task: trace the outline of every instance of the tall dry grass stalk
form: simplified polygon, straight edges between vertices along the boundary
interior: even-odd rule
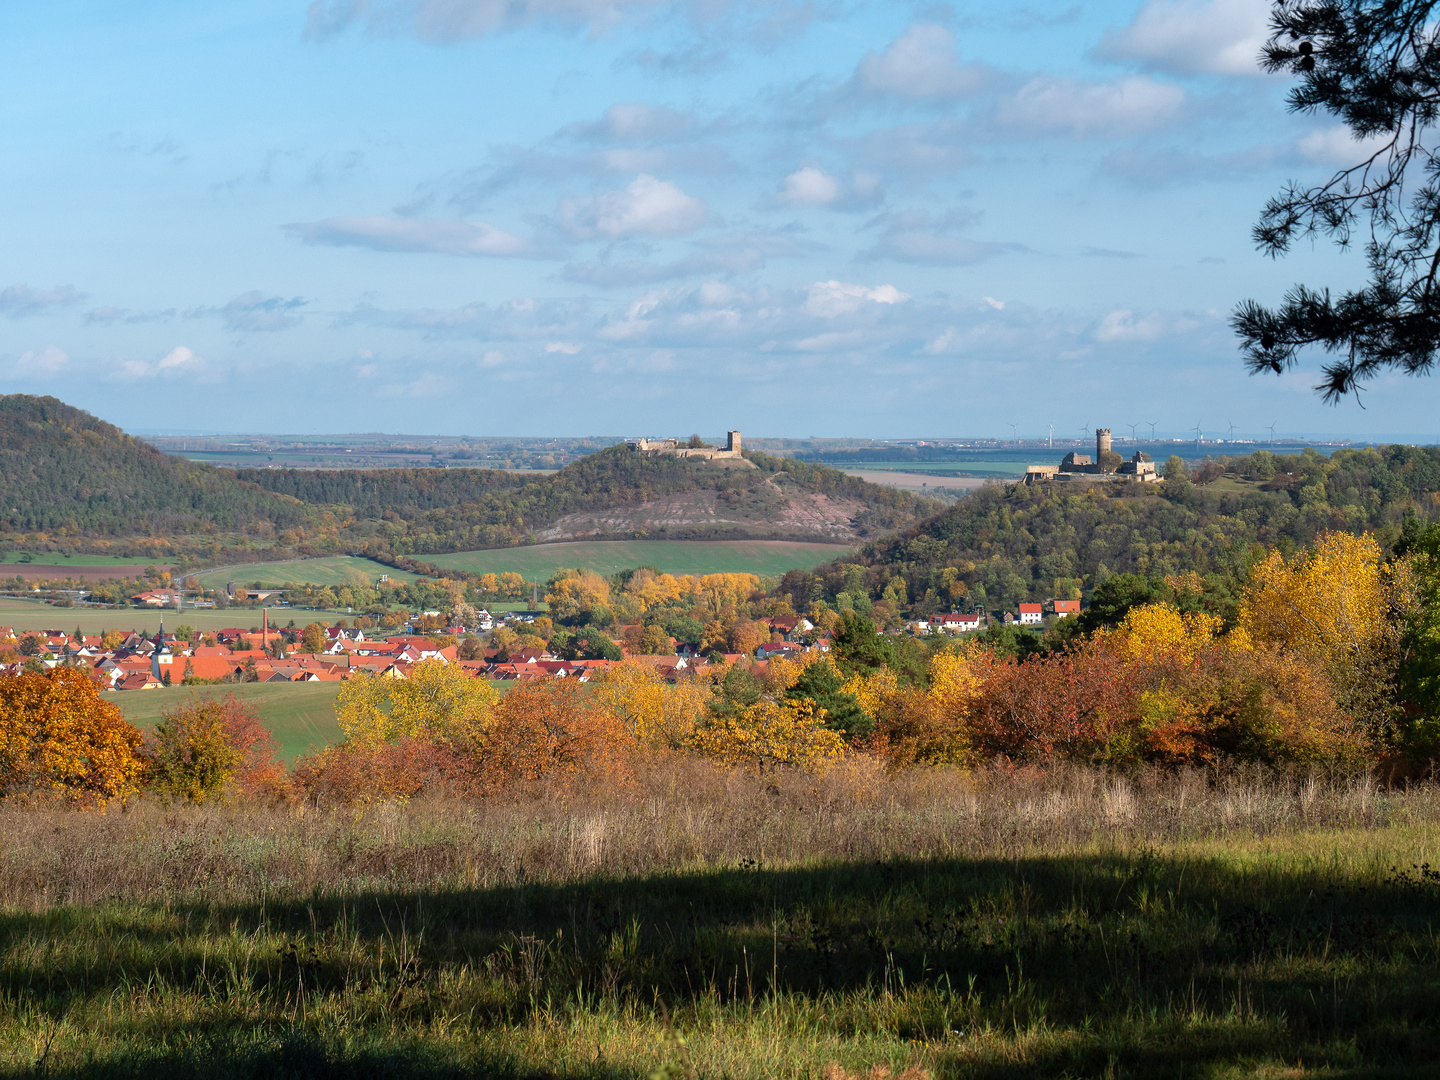
[[[1440,790],[1431,785],[1388,791],[1366,777],[1240,771],[1217,779],[1199,771],[1117,774],[1073,765],[1042,772],[912,770],[889,777],[877,763],[850,758],[821,777],[790,773],[757,777],[688,758],[649,767],[629,789],[533,793],[481,801],[430,799],[328,809],[239,805],[197,808],[144,801],[102,815],[58,809],[0,809],[0,907],[29,910],[96,901],[244,901],[367,892],[476,887],[677,872],[757,861],[763,864],[1064,853],[1084,849],[1212,838],[1261,836],[1328,827],[1372,828],[1440,820]]]

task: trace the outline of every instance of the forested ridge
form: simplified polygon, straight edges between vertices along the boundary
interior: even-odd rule
[[[865,567],[865,590],[876,597],[898,578],[918,615],[961,607],[997,608],[1055,596],[1085,595],[1117,572],[1158,577],[1191,571],[1236,582],[1244,580],[1250,565],[1269,548],[1286,553],[1310,545],[1322,531],[1373,532],[1387,549],[1400,537],[1407,514],[1425,522],[1440,516],[1440,449],[1397,446],[1340,450],[1328,458],[1311,450],[1288,456],[1265,451],[1242,457],[1210,459],[1191,471],[1174,458],[1168,479],[1157,485],[1124,484],[987,486],[926,522],[868,545],[859,555],[817,571],[805,581],[787,581],[787,592],[835,595],[855,563]]]
[[[465,468],[359,470],[223,469],[162,454],[142,441],[54,398],[0,396],[0,546],[61,544],[74,550],[119,550],[126,539],[145,538],[149,555],[159,538],[172,556],[217,559],[263,548],[274,555],[355,552],[386,558],[532,543],[537,532],[569,514],[630,508],[670,496],[701,495],[725,510],[713,521],[648,531],[670,539],[793,538],[776,513],[795,495],[827,495],[857,504],[851,526],[860,537],[911,524],[935,504],[822,467],[750,453],[755,468],[723,468],[703,462],[637,455],[624,446],[611,447],[548,475]],[[613,536],[629,536],[622,522]]]

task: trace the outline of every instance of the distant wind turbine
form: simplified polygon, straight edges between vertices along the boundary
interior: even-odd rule
[[[1152,443],[1155,439],[1155,430],[1157,422],[1147,422],[1152,429]]]
[[[1011,423],[1012,431],[1012,440],[1018,444],[1018,424],[1014,423]]]
[[[1126,426],[1130,426],[1132,430],[1132,445],[1136,440],[1135,431],[1139,424],[1130,423]]]
[[[1049,427],[1049,447],[1053,450],[1053,440],[1054,424],[1052,423],[1048,425]]]
[[[1276,425],[1273,423],[1267,426],[1271,436],[1270,441],[1270,445],[1273,446],[1275,439],[1275,429]]]
[[[1196,433],[1197,437],[1196,442],[1197,450],[1203,442],[1203,431],[1198,423],[1193,429]]]
[[[1233,437],[1235,426],[1232,421],[1228,421],[1228,434],[1231,441],[1233,441]]]

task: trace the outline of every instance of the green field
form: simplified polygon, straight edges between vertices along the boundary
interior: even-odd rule
[[[374,583],[383,575],[388,575],[392,580],[410,582],[416,581],[418,576],[362,557],[338,556],[280,562],[247,564],[201,573],[198,579],[202,587],[209,589],[224,588],[228,581],[248,586],[258,581],[267,587],[277,587],[289,583],[337,587],[346,583],[348,576],[358,572]]]
[[[131,557],[118,557],[83,554],[65,555],[54,552],[41,552],[10,551],[0,553],[0,564],[27,562],[37,565],[81,568],[88,567],[133,567],[141,570],[149,566],[160,568],[171,566],[171,562],[163,559],[142,559]]]
[[[629,568],[652,565],[663,572],[693,574],[741,572],[773,577],[795,568],[807,569],[839,557],[854,549],[844,545],[771,541],[596,541],[553,544],[422,556],[423,560],[440,567],[478,573],[516,572],[533,581],[545,581],[561,568],[583,568],[607,575]]]
[[[1058,776],[745,773],[673,761],[639,777],[643,797],[586,783],[558,798],[420,799],[190,807],[141,798],[121,813],[5,807],[0,830],[0,1076],[81,1080],[352,1080],[384,1078],[843,1080],[1250,1080],[1435,1077],[1440,1056],[1440,875],[1434,871],[1440,804],[1432,784],[1388,792],[1364,782],[1148,774],[1133,787],[1115,774],[1056,769]]]
[[[158,630],[162,615],[169,630],[185,623],[203,632],[229,627],[260,628],[262,616],[260,609],[232,608],[223,610],[186,608],[182,613],[171,609],[132,609],[62,608],[35,601],[2,598],[0,602],[0,626],[10,626],[18,631],[58,629],[72,632],[78,625],[83,633],[92,634],[113,628],[138,631],[151,634]],[[293,619],[300,626],[315,620],[332,621],[345,616],[283,608],[271,608],[271,624],[283,626]]]
[[[224,685],[144,691],[117,692],[106,697],[118,705],[130,721],[143,729],[151,729],[165,711],[181,706],[194,697],[205,699],[233,694],[254,705],[263,723],[276,737],[280,744],[279,756],[289,764],[305,752],[341,741],[343,736],[335,721],[334,700],[342,684],[337,682],[279,684],[281,683]]]

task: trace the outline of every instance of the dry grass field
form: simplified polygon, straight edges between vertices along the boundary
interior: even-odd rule
[[[1431,1076],[1440,1050],[1440,883],[1435,872],[1440,796],[1434,787],[1385,792],[1363,777],[1155,774],[1126,777],[1077,768],[1042,774],[911,772],[892,778],[856,764],[817,778],[792,773],[752,777],[685,760],[655,769],[624,790],[537,793],[475,804],[442,800],[351,806],[181,808],[142,802],[125,811],[0,810],[0,1075],[48,1077],[797,1077],[842,1076],[1025,1077]]]

